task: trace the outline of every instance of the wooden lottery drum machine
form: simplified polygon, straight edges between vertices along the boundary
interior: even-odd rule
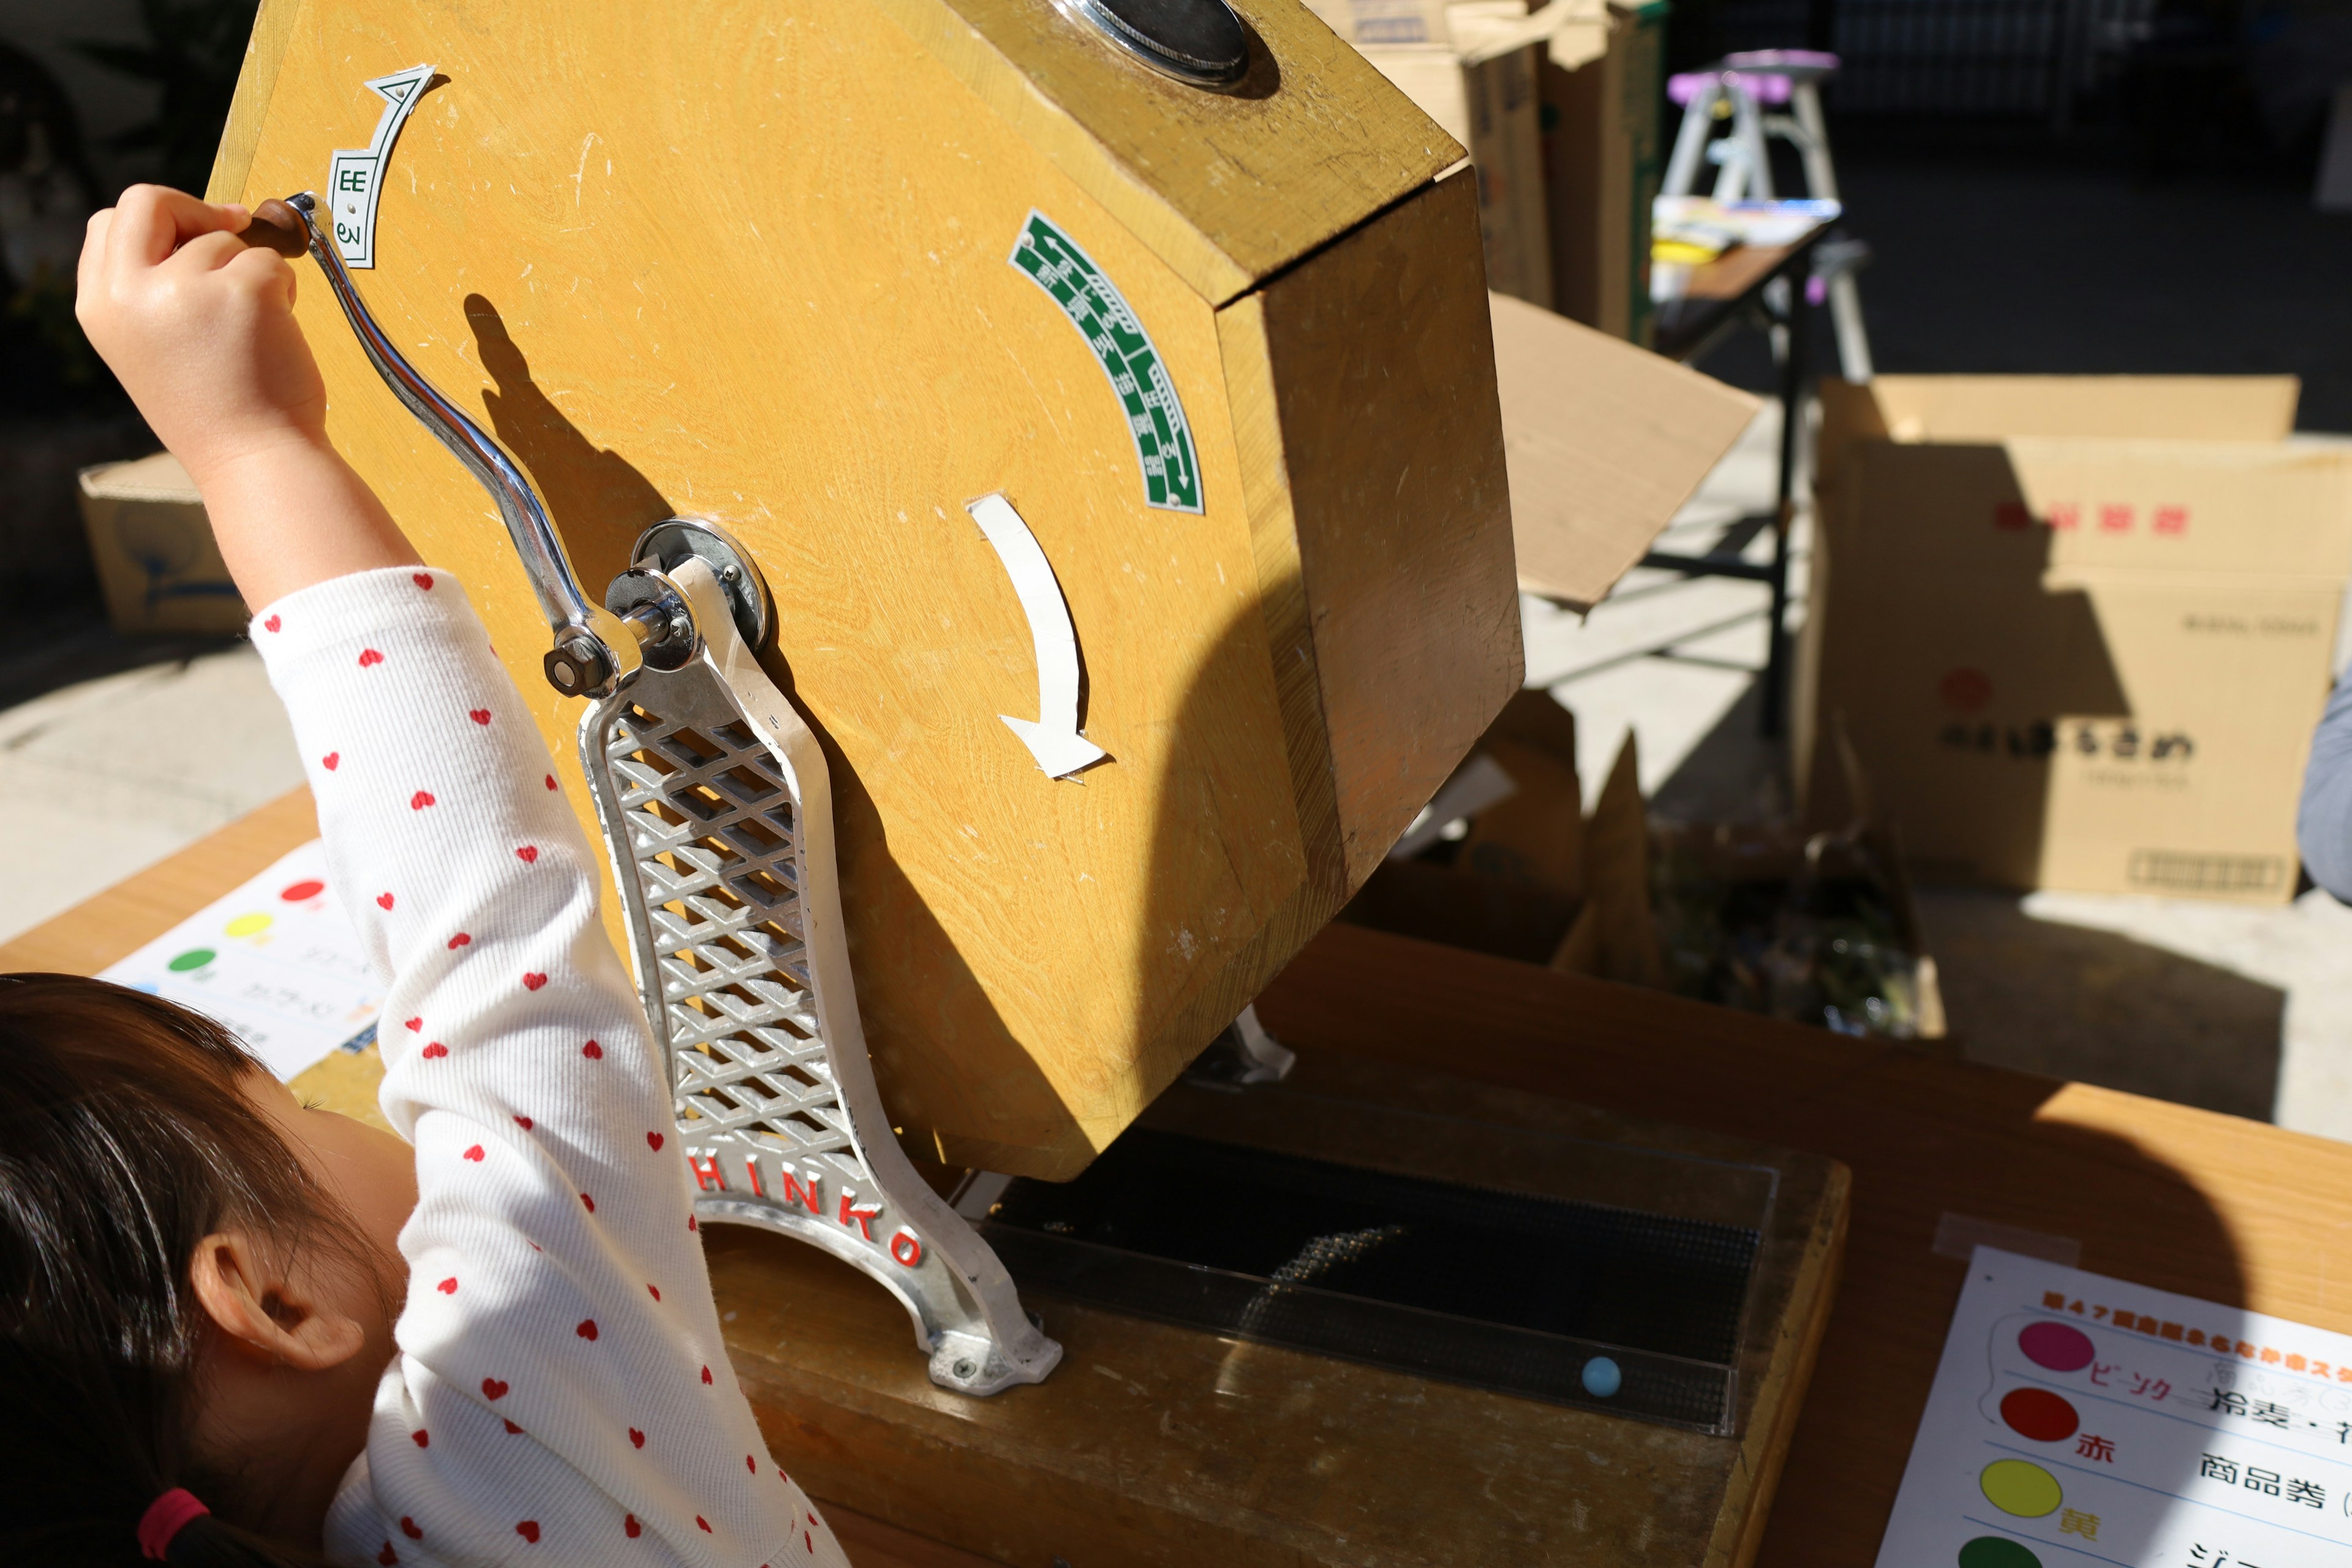
[[[1164,1318],[1362,1357],[1421,1333],[1402,1321],[1285,1329],[1290,1290],[1380,1248],[1391,1230],[1357,1226],[1289,1274],[1267,1267],[1187,1318],[1152,1266],[1106,1274],[1087,1247],[1191,1181],[1265,1191],[1298,1156],[1316,1169],[1435,1173],[1457,1203],[1561,1161],[1531,1132],[1497,1178],[1494,1141],[1385,1110],[1170,1086],[1221,1036],[1223,1086],[1277,1076],[1284,1053],[1237,1016],[1362,883],[1521,681],[1516,586],[1474,181],[1439,177],[1463,153],[1296,0],[688,0],[658,6],[264,0],[210,195],[250,203],[311,192],[276,215],[326,275],[298,304],[330,384],[331,435],[430,560],[462,574],[615,870],[608,910],[677,1073],[681,1131],[706,1215],[781,1229],[857,1267],[909,1311],[927,1358],[869,1370],[906,1399],[905,1368],[971,1396],[1046,1379],[1062,1354],[1014,1289]],[[853,1431],[800,1397],[771,1437],[821,1494],[857,1502]],[[713,1256],[724,1289],[740,1258],[792,1273],[772,1247]],[[779,1338],[823,1337],[808,1296]],[[1681,1421],[1723,1430],[1712,1393]],[[1439,1355],[1422,1371],[1495,1384]]]

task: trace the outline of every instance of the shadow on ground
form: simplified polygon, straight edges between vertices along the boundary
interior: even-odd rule
[[[1969,1060],[2073,1079],[2264,1121],[2271,1118],[2279,1073],[2286,995],[2282,990],[2123,935],[2033,919],[2012,892],[1931,887],[1915,893],[1924,940],[1937,960],[1951,1030]]]
[[[1746,689],[1654,792],[1649,804],[1653,816],[1686,824],[1769,821],[1790,814],[1792,798],[1788,780],[1787,742],[1760,735],[1762,685],[1760,677]]]

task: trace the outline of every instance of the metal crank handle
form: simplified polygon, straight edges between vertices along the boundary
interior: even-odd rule
[[[418,373],[391,343],[363,303],[340,254],[316,224],[314,195],[308,192],[257,205],[244,239],[293,258],[306,252],[317,261],[369,360],[390,389],[489,492],[524,566],[554,641],[543,663],[550,684],[567,696],[606,696],[642,664],[640,643],[659,641],[669,633],[667,624],[633,625],[585,596],[558,536],[527,479],[499,446]]]

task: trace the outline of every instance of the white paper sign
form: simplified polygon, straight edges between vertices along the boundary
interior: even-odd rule
[[[2352,1337],[1980,1247],[1977,1248],[1876,1563],[1882,1568],[2338,1568],[2352,1563]]]
[[[383,173],[394,140],[436,72],[432,64],[423,64],[367,81],[364,85],[387,100],[368,148],[331,153],[328,204],[335,238],[347,267],[355,269],[373,267],[377,207]]]
[[[384,994],[334,892],[323,845],[316,840],[283,858],[266,871],[102,973],[100,978],[163,997],[227,1026],[282,1081],[292,1078],[338,1048],[359,1050],[373,1037]]]

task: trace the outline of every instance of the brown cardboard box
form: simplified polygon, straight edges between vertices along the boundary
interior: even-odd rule
[[[1629,733],[1588,818],[1582,815],[1573,716],[1545,691],[1529,689],[1508,702],[1431,808],[1437,816],[1469,818],[1450,847],[1437,821],[1417,825],[1339,917],[1346,921],[1528,963],[1832,1026],[1917,1039],[1940,1039],[1946,1029],[1935,963],[1924,952],[1896,836],[1869,822],[1809,838],[1791,825],[1654,825],[1641,792],[1635,739]],[[1491,777],[1464,787],[1483,768]]]
[[[1644,347],[1652,342],[1654,309],[1649,286],[1652,208],[1664,170],[1660,124],[1666,4],[1653,0],[1647,5],[1608,5],[1601,50],[1589,56],[1568,36],[1556,38],[1538,67],[1542,146],[1553,279],[1552,306],[1571,319]]]
[[[166,452],[143,458],[83,468],[79,474],[84,525],[110,617],[117,629],[131,633],[184,632],[242,633],[249,617],[222,561],[199,495],[178,461]]]
[[[1568,10],[1530,18],[1523,0],[1312,0],[1311,9],[1468,151],[1478,186],[1481,228],[1490,288],[1538,305],[1551,305],[1553,270],[1547,216],[1537,72],[1541,47],[1570,23]]]
[[[1597,604],[1640,557],[1753,418],[1756,398],[1664,358],[1519,300],[1496,293],[1490,301],[1520,587],[1580,609]]]
[[[2015,886],[2196,895],[2253,902],[2284,902],[2295,887],[2294,810],[2308,739],[2327,691],[2338,606],[2352,559],[2352,453],[2288,441],[2296,388],[2292,378],[1888,378],[1860,387],[1827,381],[1811,616],[1800,651],[1795,756],[1808,819],[1827,826],[1855,814],[1834,749],[1849,743],[1921,875]]]

